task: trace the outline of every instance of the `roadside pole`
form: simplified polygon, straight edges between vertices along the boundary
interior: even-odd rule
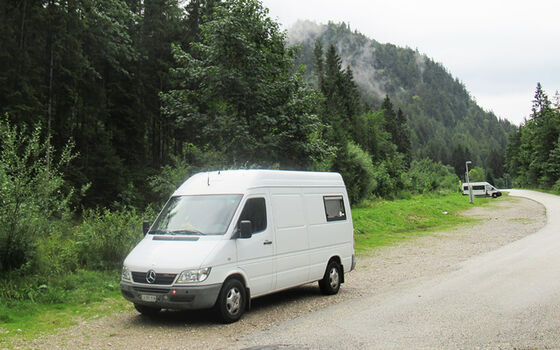
[[[468,165],[473,163],[470,161],[466,161],[466,179],[469,191],[469,200],[472,205],[473,203],[473,197],[472,186],[470,185],[469,176],[469,172]]]

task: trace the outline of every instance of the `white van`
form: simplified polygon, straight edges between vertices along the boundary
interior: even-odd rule
[[[133,303],[140,313],[151,316],[163,309],[197,309],[214,308],[220,320],[226,323],[236,322],[250,305],[250,299],[316,281],[324,294],[336,294],[344,280],[344,275],[353,269],[355,264],[352,217],[346,189],[341,175],[336,173],[260,170],[232,170],[195,174],[175,191],[143,239],[124,260],[121,283],[121,290],[124,297]]]
[[[502,193],[488,182],[470,182],[472,189],[473,195],[478,196],[491,196],[494,198],[501,197]],[[463,195],[468,195],[469,191],[468,184],[463,182]]]

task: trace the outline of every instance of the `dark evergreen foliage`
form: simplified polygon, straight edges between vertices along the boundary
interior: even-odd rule
[[[379,44],[351,31],[347,25],[329,25],[320,37],[300,49],[308,70],[294,61],[297,49],[287,46],[286,36],[258,0],[126,0],[38,1],[23,0],[0,2],[0,65],[0,113],[6,114],[13,125],[29,125],[41,122],[48,149],[61,150],[69,139],[74,139],[77,155],[64,174],[70,188],[92,185],[80,204],[89,207],[127,204],[141,207],[164,194],[150,185],[167,176],[179,182],[191,172],[212,168],[245,167],[272,167],[327,170],[346,169],[345,179],[355,178],[354,169],[370,175],[358,182],[355,200],[370,195],[386,195],[406,188],[404,175],[414,159],[429,157],[454,165],[458,174],[464,155],[472,155],[495,176],[501,175],[500,156],[505,144],[508,124],[484,113],[472,100],[461,84],[449,76],[443,67],[412,50]],[[363,93],[363,74],[366,67],[375,69],[375,79],[366,82],[383,94]],[[376,53],[365,66],[362,57],[365,49]],[[181,164],[181,175],[174,176],[169,169],[175,164]],[[539,170],[544,174],[554,174],[556,170],[552,164]],[[310,77],[311,85],[304,80],[306,73]],[[370,161],[374,171],[368,171]]]
[[[560,190],[560,106],[557,94],[555,104],[552,104],[539,82],[536,88],[531,115],[514,134],[510,136],[505,155],[506,170],[513,179],[514,185],[521,186]]]

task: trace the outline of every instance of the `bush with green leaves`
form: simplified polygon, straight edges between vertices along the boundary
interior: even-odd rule
[[[469,181],[472,182],[480,182],[487,181],[486,170],[481,167],[477,166],[469,170]]]
[[[213,169],[223,169],[226,162],[223,154],[210,149],[202,149],[191,143],[184,143],[182,146],[182,151],[180,156],[170,155],[170,164],[166,165],[161,168],[159,173],[148,178],[148,183],[152,190],[157,196],[160,202],[166,201],[173,192],[185,181],[192,175],[197,172]]]
[[[33,264],[37,251],[37,242],[56,233],[60,228],[57,224],[61,221],[69,221],[71,214],[69,202],[74,191],[66,185],[61,170],[75,157],[72,152],[73,144],[69,143],[57,157],[48,137],[42,137],[42,129],[40,125],[36,125],[33,130],[29,130],[25,127],[12,126],[5,118],[0,118],[0,271],[9,271]]]
[[[95,269],[110,269],[120,267],[125,257],[130,251],[143,237],[142,226],[142,216],[138,214],[134,208],[124,208],[112,211],[108,209],[97,209],[84,211],[83,222],[75,230],[75,237],[78,254],[79,265],[86,268]]]
[[[428,158],[423,159],[418,161],[416,160],[412,162],[410,170],[408,172],[408,187],[413,192],[421,193],[434,192],[449,193],[457,190],[459,183],[459,178],[456,176],[452,167],[447,165],[444,165],[440,162],[436,162]]]
[[[387,156],[387,158],[377,164],[374,165],[374,179],[376,185],[373,190],[373,194],[380,197],[389,199],[396,198],[405,187],[403,177],[406,171],[405,168],[405,155],[398,153],[394,153]]]
[[[41,237],[37,242],[35,255],[33,259],[33,267],[32,272],[41,275],[49,275],[58,276],[65,273],[76,271],[79,267],[78,252],[76,242],[73,235],[74,225],[70,220],[59,221],[61,220],[50,223],[54,229],[52,233],[45,237]]]
[[[339,151],[334,161],[333,168],[342,175],[347,189],[350,202],[353,204],[357,203],[371,195],[373,189],[377,185],[374,180],[374,176],[375,170],[370,155],[352,142],[348,142],[345,148]]]

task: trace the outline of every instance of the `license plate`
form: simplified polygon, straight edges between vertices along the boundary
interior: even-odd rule
[[[141,299],[142,301],[151,302],[156,302],[157,298],[155,295],[141,295]]]

